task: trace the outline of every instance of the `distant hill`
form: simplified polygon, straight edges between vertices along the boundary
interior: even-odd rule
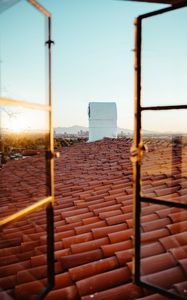
[[[81,131],[85,132],[90,130],[89,129],[89,128],[84,126],[74,125],[75,126],[67,127],[55,127],[54,130],[55,134],[57,134],[57,135],[66,133],[67,134],[77,134]],[[133,134],[133,130],[129,129],[119,128],[118,126],[117,130],[117,134],[121,134],[122,131],[123,133],[124,134],[132,135]]]
[[[85,126],[75,125],[74,126],[68,127],[56,127],[54,128],[54,132],[56,135],[67,134],[77,135],[80,131],[84,132],[88,132],[89,130],[89,128]],[[174,133],[170,132],[166,132],[162,133],[154,131],[147,130],[143,130],[143,133],[146,135],[171,135]],[[122,133],[122,134],[127,135],[133,135],[133,131],[132,129],[122,128],[118,127],[117,129],[117,133],[118,135]],[[178,134],[180,134],[179,132]]]

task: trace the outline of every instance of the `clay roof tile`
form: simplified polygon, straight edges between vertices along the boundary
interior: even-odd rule
[[[131,300],[137,299],[144,295],[143,289],[142,289],[136,285],[131,283],[127,283],[127,284],[120,285],[116,287],[108,289],[104,290],[106,291],[97,292],[88,296],[85,296],[81,297],[81,300],[89,300],[93,298],[96,300],[110,299],[113,300],[122,300],[126,299]]]
[[[77,267],[75,266],[80,266],[87,263],[98,260],[102,258],[103,258],[103,252],[99,249],[95,249],[97,250],[93,250],[81,253],[71,254],[67,256],[62,256],[61,259],[62,266],[63,270],[67,270],[68,268]]]
[[[177,265],[177,262],[173,256],[169,253],[164,253],[160,254],[141,259],[141,274],[142,276],[147,275],[153,273],[159,272],[163,270],[166,270],[173,267]]]
[[[70,273],[73,280],[75,281],[83,279],[91,276],[105,272],[116,268],[119,267],[119,264],[116,258],[115,257],[111,257],[109,258],[101,259],[97,261],[92,262],[76,267],[69,269],[69,273]]]
[[[161,287],[165,289],[170,289],[172,286],[174,284],[185,280],[185,276],[183,271],[180,266],[176,266],[165,270],[144,276],[142,276],[142,280],[147,283],[150,283],[157,286]]]
[[[127,266],[126,268],[121,268],[114,270],[102,273],[76,282],[76,285],[78,289],[81,296],[88,295],[97,292],[114,287],[118,285],[122,284],[126,282],[131,278],[131,274]]]
[[[72,285],[61,289],[53,290],[45,297],[45,300],[57,300],[61,299],[68,300],[78,300],[79,298],[78,290],[77,289],[75,285]]]

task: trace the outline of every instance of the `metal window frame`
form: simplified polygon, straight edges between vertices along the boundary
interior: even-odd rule
[[[28,4],[32,5],[46,17],[47,17],[48,27],[48,39],[46,42],[48,49],[48,105],[46,105],[12,99],[4,98],[0,98],[0,105],[21,106],[25,108],[35,109],[44,111],[48,111],[49,115],[49,147],[47,151],[47,167],[50,175],[50,179],[47,183],[49,188],[49,197],[43,199],[1,220],[0,221],[0,230],[1,230],[8,225],[13,222],[15,222],[19,219],[24,217],[42,208],[46,208],[47,235],[47,274],[48,282],[46,286],[37,297],[37,300],[43,299],[54,286],[54,278],[55,274],[54,267],[54,208],[54,149],[53,133],[52,114],[52,60],[51,45],[54,43],[51,39],[51,14],[35,0],[27,0]]]
[[[145,202],[154,203],[170,207],[174,207],[183,208],[187,209],[187,204],[172,202],[150,198],[144,197],[141,196],[141,169],[142,143],[142,124],[141,115],[142,111],[154,110],[156,111],[178,109],[187,109],[187,105],[156,106],[141,106],[141,55],[142,25],[142,21],[147,18],[169,12],[187,6],[187,3],[183,2],[162,9],[138,16],[134,21],[135,29],[135,38],[134,61],[135,61],[134,68],[134,134],[134,138],[133,145],[131,149],[131,159],[133,166],[133,217],[134,245],[133,268],[133,282],[145,288],[151,289],[153,291],[161,294],[172,299],[178,299],[182,300],[187,299],[182,296],[179,296],[160,287],[155,285],[149,284],[141,280],[141,273],[140,269],[141,263],[141,257],[140,253],[141,247],[141,233],[140,229],[141,221],[140,219],[141,215],[141,203]]]

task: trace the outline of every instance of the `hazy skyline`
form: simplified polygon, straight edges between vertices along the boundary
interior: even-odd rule
[[[164,7],[164,5],[160,5],[112,0],[40,0],[39,2],[52,13],[52,36],[55,42],[53,49],[53,112],[54,126],[88,125],[87,107],[89,102],[97,101],[106,102],[117,102],[118,120],[118,127],[133,129],[134,85],[134,18],[141,14]],[[168,14],[152,18],[143,22],[142,87],[143,104],[148,105],[179,104],[187,104],[186,86],[187,80],[187,61],[186,57],[187,49],[187,42],[185,38],[187,25],[187,8]],[[1,53],[2,89],[5,96],[23,98],[28,94],[29,100],[44,103],[46,94],[44,82],[46,78],[44,49],[45,35],[43,17],[26,3],[22,1],[6,12],[11,18],[4,20],[4,36],[1,40]],[[178,114],[173,111],[163,117],[161,113],[146,113],[142,123],[145,129],[155,130],[155,126],[159,131],[165,130],[169,132],[171,126],[176,129],[180,122],[180,128],[185,129],[186,112]],[[12,28],[15,28],[11,48],[8,39],[12,34]],[[5,40],[9,44],[5,50],[2,44]],[[15,27],[13,21],[16,17],[17,22]],[[13,46],[15,51],[11,52]]]

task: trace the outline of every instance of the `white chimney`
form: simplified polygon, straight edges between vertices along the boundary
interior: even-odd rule
[[[114,102],[90,102],[88,107],[89,127],[89,142],[90,142],[102,139],[105,137],[116,138],[117,136],[117,110],[116,103]]]

